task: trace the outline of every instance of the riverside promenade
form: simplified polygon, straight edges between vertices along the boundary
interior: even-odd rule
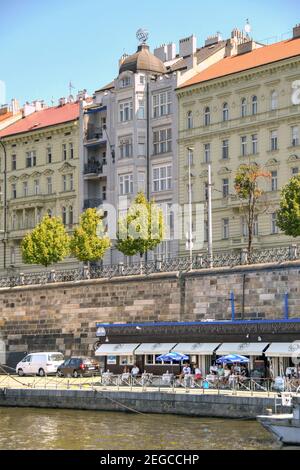
[[[51,408],[106,411],[120,411],[146,414],[151,413],[182,415],[200,417],[247,419],[255,419],[258,414],[265,414],[266,409],[275,409],[275,400],[278,394],[271,392],[218,390],[190,389],[181,388],[175,389],[166,387],[104,386],[100,384],[98,377],[90,378],[71,379],[54,377],[52,378],[1,376],[0,381],[0,407],[18,407]],[[282,408],[283,412],[288,412],[290,408]]]

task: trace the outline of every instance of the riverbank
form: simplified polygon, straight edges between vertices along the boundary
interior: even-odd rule
[[[171,414],[197,417],[255,419],[258,414],[265,414],[267,408],[274,408],[274,397],[260,396],[248,396],[244,393],[237,395],[204,393],[200,390],[187,392],[183,391],[174,393],[169,389],[157,391],[129,390],[106,390],[94,388],[93,390],[71,390],[24,389],[0,388],[0,407],[52,408],[82,410],[139,412],[137,413]],[[282,410],[288,413],[288,408]]]

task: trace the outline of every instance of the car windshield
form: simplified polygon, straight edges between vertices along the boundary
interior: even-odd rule
[[[64,358],[62,354],[49,354],[48,358],[50,358],[47,360],[55,362],[62,361],[64,360]]]

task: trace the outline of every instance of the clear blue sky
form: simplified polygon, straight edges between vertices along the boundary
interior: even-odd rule
[[[174,42],[193,33],[198,36],[198,46],[202,44],[206,37],[220,30],[225,39],[234,27],[244,28],[245,18],[249,18],[253,29],[253,37],[258,40],[276,36],[281,40],[281,35],[289,31],[300,19],[299,0],[215,0],[211,1],[193,0],[114,0],[110,2],[102,0],[0,0],[0,80],[5,81],[7,102],[14,96],[22,103],[36,99],[44,99],[50,104],[52,96],[57,102],[57,98],[68,95],[68,84],[71,79],[77,90],[85,88],[91,93],[99,87],[111,81],[117,75],[118,59],[124,52],[132,53],[136,50],[137,42],[135,36],[137,29],[141,27],[148,29],[150,33],[149,43],[152,48],[166,42]]]

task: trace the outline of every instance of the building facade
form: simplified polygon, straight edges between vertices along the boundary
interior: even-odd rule
[[[7,173],[1,173],[1,186],[6,188],[1,197],[1,219],[3,226],[0,266],[1,270],[11,268],[22,270],[27,269],[22,262],[20,244],[25,234],[36,226],[45,214],[61,217],[68,230],[72,231],[74,224],[78,223],[80,213],[79,190],[79,102],[67,102],[62,99],[57,107],[46,107],[42,102],[36,102],[31,105],[25,105],[23,118],[5,129],[0,133],[0,137],[5,146],[7,162]],[[4,154],[0,148],[2,168],[4,164]],[[4,211],[5,197],[7,201],[7,212]]]
[[[140,44],[136,53],[129,56],[123,55],[119,63],[119,72],[117,78],[111,83],[95,92],[93,104],[82,108],[83,147],[82,170],[84,174],[82,193],[84,194],[83,207],[103,207],[106,213],[112,206],[115,210],[116,218],[124,213],[137,192],[142,191],[151,199],[155,200],[163,209],[167,228],[166,239],[158,248],[155,255],[165,259],[178,254],[178,240],[174,233],[174,208],[178,203],[179,183],[177,149],[178,127],[178,111],[176,89],[182,83],[210,65],[224,57],[226,43],[219,35],[207,39],[205,46],[198,49],[195,36],[180,40],[178,55],[175,44],[162,45],[151,53],[146,42]],[[113,248],[105,259],[105,263],[130,262]],[[116,220],[107,225],[116,226]]]
[[[256,215],[254,227],[254,248],[273,247],[292,244],[294,240],[279,232],[276,222],[276,212],[279,206],[281,188],[295,175],[300,172],[300,100],[295,99],[299,89],[297,82],[300,78],[300,27],[296,26],[293,32],[293,38],[267,46],[248,40],[234,48],[231,43],[242,34],[235,30],[226,48],[226,57],[191,79],[178,89],[179,109],[179,198],[181,205],[188,202],[189,172],[188,159],[191,159],[191,178],[192,198],[194,203],[203,204],[207,214],[208,184],[208,163],[212,166],[212,199],[213,243],[214,249],[223,250],[241,249],[247,246],[248,229],[244,212],[234,190],[234,180],[236,172],[241,164],[256,163],[264,168],[269,176],[260,183],[265,191],[263,201]],[[207,249],[208,229],[206,216],[204,235],[204,249]],[[193,128],[189,124],[188,115],[193,115]],[[180,251],[184,253],[185,247],[182,242]]]

